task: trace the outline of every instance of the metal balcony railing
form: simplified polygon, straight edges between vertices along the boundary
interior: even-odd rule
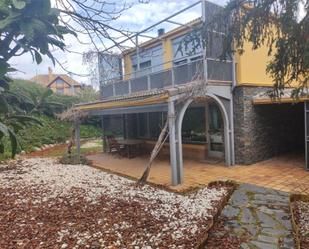
[[[132,74],[124,76],[125,80],[111,79],[110,81],[102,83],[101,88],[101,97],[104,99],[112,97],[126,95],[138,92],[165,88],[185,84],[199,80],[204,80],[204,70],[206,66],[208,82],[228,83],[232,83],[233,74],[232,71],[233,70],[232,61],[222,61],[214,59],[199,59],[191,62],[174,66],[170,69],[162,70],[151,73],[149,73],[149,68],[135,72]]]

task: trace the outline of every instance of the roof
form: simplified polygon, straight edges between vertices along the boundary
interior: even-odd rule
[[[202,23],[202,18],[200,17],[189,22],[184,24],[181,26],[171,30],[158,37],[153,38],[147,41],[140,44],[139,45],[140,48],[148,47],[157,43],[161,41],[160,40],[164,39],[168,37],[174,36],[177,34],[187,30],[192,27],[198,25]],[[130,48],[126,50],[124,50],[122,54],[124,55],[132,53],[136,50],[135,46],[134,48]]]
[[[62,79],[71,86],[80,86],[82,85],[75,80],[69,76],[65,74],[50,74],[52,75],[46,74],[39,74],[41,75],[36,75],[36,76],[30,79],[30,80],[40,84],[47,87],[58,78],[60,78]]]
[[[160,89],[133,93],[129,95],[118,96],[98,101],[78,104],[74,107],[78,110],[83,111],[98,110],[102,110],[116,108],[132,107],[150,105],[165,103],[169,101],[170,97],[182,94],[188,92],[190,92],[197,87],[203,86],[202,84],[196,83],[192,83],[190,84],[182,85],[168,88],[164,89]]]
[[[293,89],[289,89],[291,88],[283,90],[283,93],[280,98],[272,98],[269,96],[268,91],[265,91],[254,96],[252,101],[254,105],[260,105],[273,104],[294,103],[307,101],[309,100],[309,96],[307,95],[303,95],[298,97],[300,98],[294,98],[292,97],[292,93]]]

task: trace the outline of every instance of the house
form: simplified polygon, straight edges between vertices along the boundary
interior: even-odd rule
[[[83,87],[83,85],[79,83],[71,77],[65,74],[55,74],[53,73],[51,68],[49,66],[48,70],[48,74],[43,74],[37,75],[34,77],[30,79],[30,80],[50,89],[57,93],[67,95],[74,95],[80,91]]]
[[[184,53],[179,50],[180,45],[186,36],[205,22],[222,7],[204,0],[201,3],[203,15],[199,18],[167,32],[159,29],[158,36],[125,51],[121,54],[123,66],[119,68],[119,75],[113,80],[101,82],[101,101],[82,104],[75,106],[78,110],[102,117],[104,129],[128,139],[132,138],[146,141],[145,148],[152,149],[166,119],[169,127],[169,141],[160,152],[170,157],[172,184],[176,185],[181,183],[183,179],[183,158],[187,157],[202,160],[208,157],[222,158],[227,166],[238,164],[247,165],[273,157],[281,153],[300,152],[305,155],[309,155],[307,143],[307,120],[309,111],[308,97],[301,98],[297,103],[289,96],[289,88],[279,103],[267,96],[267,92],[272,89],[273,84],[272,80],[266,73],[266,65],[269,60],[266,47],[252,52],[250,44],[245,44],[245,53],[236,55],[224,61],[217,59],[222,50],[220,40],[224,34],[219,34],[211,47],[206,43],[206,50],[198,45],[193,53]],[[176,15],[173,15],[149,27],[150,30],[164,22],[176,22],[169,20]],[[138,40],[138,36],[142,36],[147,28],[130,39]],[[187,8],[194,7],[196,3]],[[307,161],[305,166],[309,169]]]

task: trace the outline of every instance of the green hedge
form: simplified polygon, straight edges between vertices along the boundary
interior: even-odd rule
[[[36,147],[40,147],[45,144],[63,143],[70,138],[71,134],[71,123],[63,122],[53,118],[45,116],[39,116],[38,119],[42,122],[43,126],[35,126],[27,127],[23,130],[21,130],[18,134],[20,145],[19,151],[24,151],[29,152],[33,151]],[[91,125],[81,125],[80,130],[81,138],[93,138],[101,136],[101,129]],[[4,155],[0,155],[0,160],[8,158],[10,155],[10,146],[8,142],[9,141],[5,141],[5,151]]]

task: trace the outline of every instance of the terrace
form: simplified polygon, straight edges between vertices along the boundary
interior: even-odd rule
[[[163,89],[167,89],[198,81],[207,81],[208,84],[223,84],[231,85],[233,80],[233,64],[232,60],[221,61],[217,59],[209,57],[203,58],[200,54],[192,59],[188,58],[184,59],[181,64],[173,66],[172,68],[164,70],[158,70],[158,68],[169,64],[172,62],[168,62],[151,67],[146,68],[136,72],[129,74],[123,76],[123,79],[115,78],[111,79],[101,86],[101,93],[102,99],[110,99],[114,97],[125,96],[140,92],[146,92]]]

